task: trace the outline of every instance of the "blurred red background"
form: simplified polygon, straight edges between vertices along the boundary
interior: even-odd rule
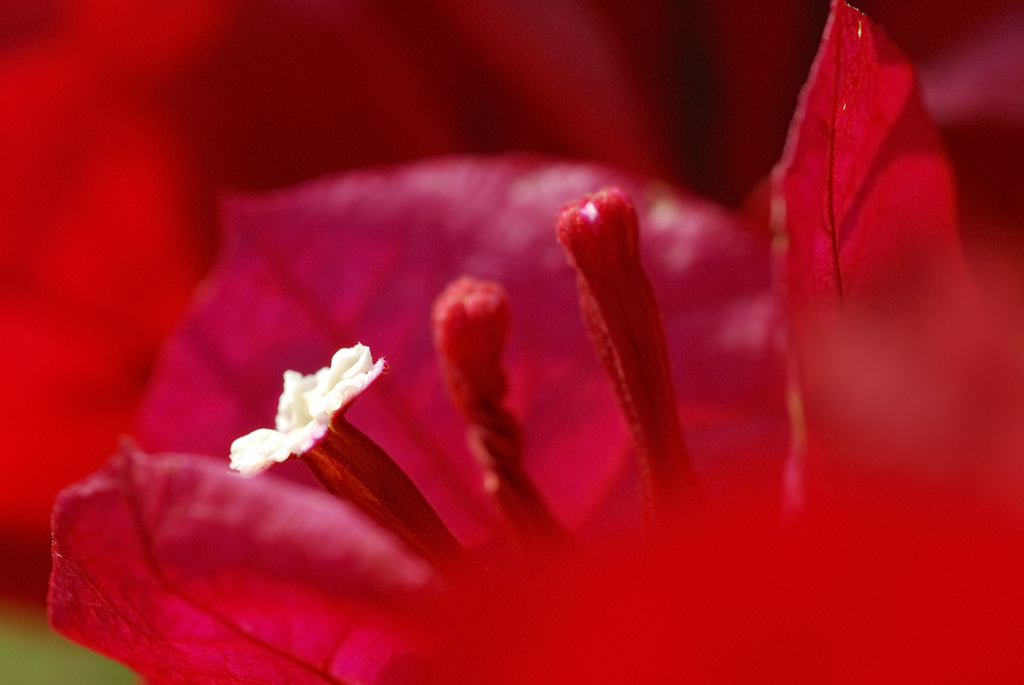
[[[216,199],[224,190],[267,190],[344,169],[442,154],[528,150],[599,160],[668,179],[736,207],[776,160],[829,9],[823,0],[784,0],[773,3],[655,1],[640,6],[622,0],[480,3],[469,0],[381,3],[364,0],[14,0],[0,5],[0,367],[10,384],[0,400],[8,431],[0,459],[0,595],[42,605],[49,566],[48,512],[56,491],[98,467],[132,429],[134,412],[164,336],[176,323],[216,250]],[[969,247],[999,250],[1018,268],[1024,210],[1024,133],[1021,118],[1000,124],[962,122],[946,131],[962,187]],[[944,3],[872,1],[859,3],[916,61],[927,62],[1018,3],[996,0]]]

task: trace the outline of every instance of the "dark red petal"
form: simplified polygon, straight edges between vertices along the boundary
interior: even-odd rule
[[[961,42],[947,49],[945,53],[922,67],[921,80],[925,101],[932,116],[944,126],[967,123],[998,122],[1016,126],[1024,125],[1024,90],[1019,85],[1024,82],[1024,11],[1019,7],[1013,7],[995,15]]]
[[[371,681],[391,659],[408,651],[412,643],[397,624],[412,599],[432,586],[432,571],[396,540],[326,493],[316,493],[271,477],[246,480],[206,461],[184,456],[149,456],[127,448],[101,471],[60,494],[54,514],[53,572],[49,598],[51,623],[58,631],[163,682],[215,683],[240,682],[342,683]]]
[[[663,173],[673,165],[665,146],[668,118],[651,106],[654,95],[645,86],[646,75],[634,69],[617,26],[605,20],[603,9],[586,3],[570,4],[533,0],[517,3],[488,4],[469,0],[447,0],[433,3],[441,17],[438,24],[452,26],[466,57],[493,72],[513,105],[513,116],[534,127],[533,118],[556,135],[561,151],[601,161],[608,160],[648,173]],[[500,118],[510,116],[502,111]],[[522,142],[513,142],[520,149]]]
[[[921,68],[922,91],[926,105],[942,127],[956,171],[960,203],[960,221],[968,253],[986,270],[1004,269],[1012,278],[997,283],[990,294],[1000,298],[1024,292],[1020,279],[1024,278],[1024,115],[1024,31],[1024,9],[1014,3],[967,33],[964,39],[923,64]],[[1020,303],[1014,303],[1016,311],[1024,311]]]

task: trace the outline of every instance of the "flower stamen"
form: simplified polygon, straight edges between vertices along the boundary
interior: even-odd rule
[[[462,277],[448,286],[435,302],[431,316],[435,344],[452,401],[467,423],[467,445],[485,472],[485,487],[493,495],[524,543],[528,545],[565,539],[568,534],[549,510],[542,497],[522,466],[523,438],[517,419],[504,407],[507,379],[500,358],[509,331],[509,317],[506,292],[498,283]]]
[[[595,349],[613,384],[637,448],[648,521],[655,528],[676,517],[703,499],[679,424],[661,316],[651,286],[639,261],[638,223],[632,202],[623,190],[611,187],[563,207],[558,218],[558,238],[577,274],[582,314]]]
[[[454,570],[469,565],[469,557],[416,486],[386,452],[344,418],[345,409],[385,370],[384,359],[372,363],[369,349],[361,344],[336,352],[329,367],[307,376],[291,371],[285,372],[284,391],[280,398],[275,430],[261,429],[235,440],[231,448],[231,467],[250,477],[290,457],[299,457],[328,491],[353,504],[379,524],[390,530],[425,558],[444,570]]]
[[[443,570],[457,570],[470,564],[469,557],[416,486],[388,454],[367,436],[349,423],[341,414],[335,414],[328,431],[312,448],[299,456],[322,485],[333,494],[352,503],[378,523],[396,534],[414,550]]]

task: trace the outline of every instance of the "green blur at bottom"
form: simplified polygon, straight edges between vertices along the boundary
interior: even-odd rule
[[[139,681],[135,674],[121,665],[67,640],[51,631],[42,615],[23,608],[0,604],[0,680],[7,685],[136,685]]]

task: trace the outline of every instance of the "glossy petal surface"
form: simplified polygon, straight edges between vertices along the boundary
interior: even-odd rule
[[[432,347],[429,322],[431,303],[450,281],[463,274],[496,280],[508,289],[513,323],[506,357],[510,378],[510,406],[525,424],[527,466],[556,511],[575,526],[591,522],[609,498],[635,494],[628,437],[609,385],[593,357],[579,313],[574,278],[554,237],[557,211],[566,201],[611,184],[621,185],[636,198],[640,216],[642,253],[664,313],[684,427],[698,469],[724,477],[742,455],[747,465],[740,478],[772,482],[782,441],[781,372],[773,342],[775,318],[770,294],[768,244],[725,213],[659,185],[599,167],[511,157],[488,160],[445,159],[399,169],[362,172],[310,184],[263,198],[236,198],[225,204],[226,246],[202,297],[161,360],[140,425],[140,441],[147,448],[225,456],[231,440],[271,420],[283,369],[315,370],[340,346],[362,342],[387,359],[391,373],[360,398],[347,417],[403,466],[458,535],[476,541],[496,524],[495,513],[482,492],[480,472],[464,446],[464,427],[448,401]]]
[[[51,623],[60,632],[117,659],[161,683],[216,683],[249,682],[327,683],[363,682],[375,678],[392,657],[410,649],[394,621],[415,595],[427,591],[433,582],[431,570],[399,543],[333,497],[278,480],[245,480],[206,460],[175,455],[151,456],[126,448],[101,471],[61,493],[54,516],[54,570],[50,592]]]

